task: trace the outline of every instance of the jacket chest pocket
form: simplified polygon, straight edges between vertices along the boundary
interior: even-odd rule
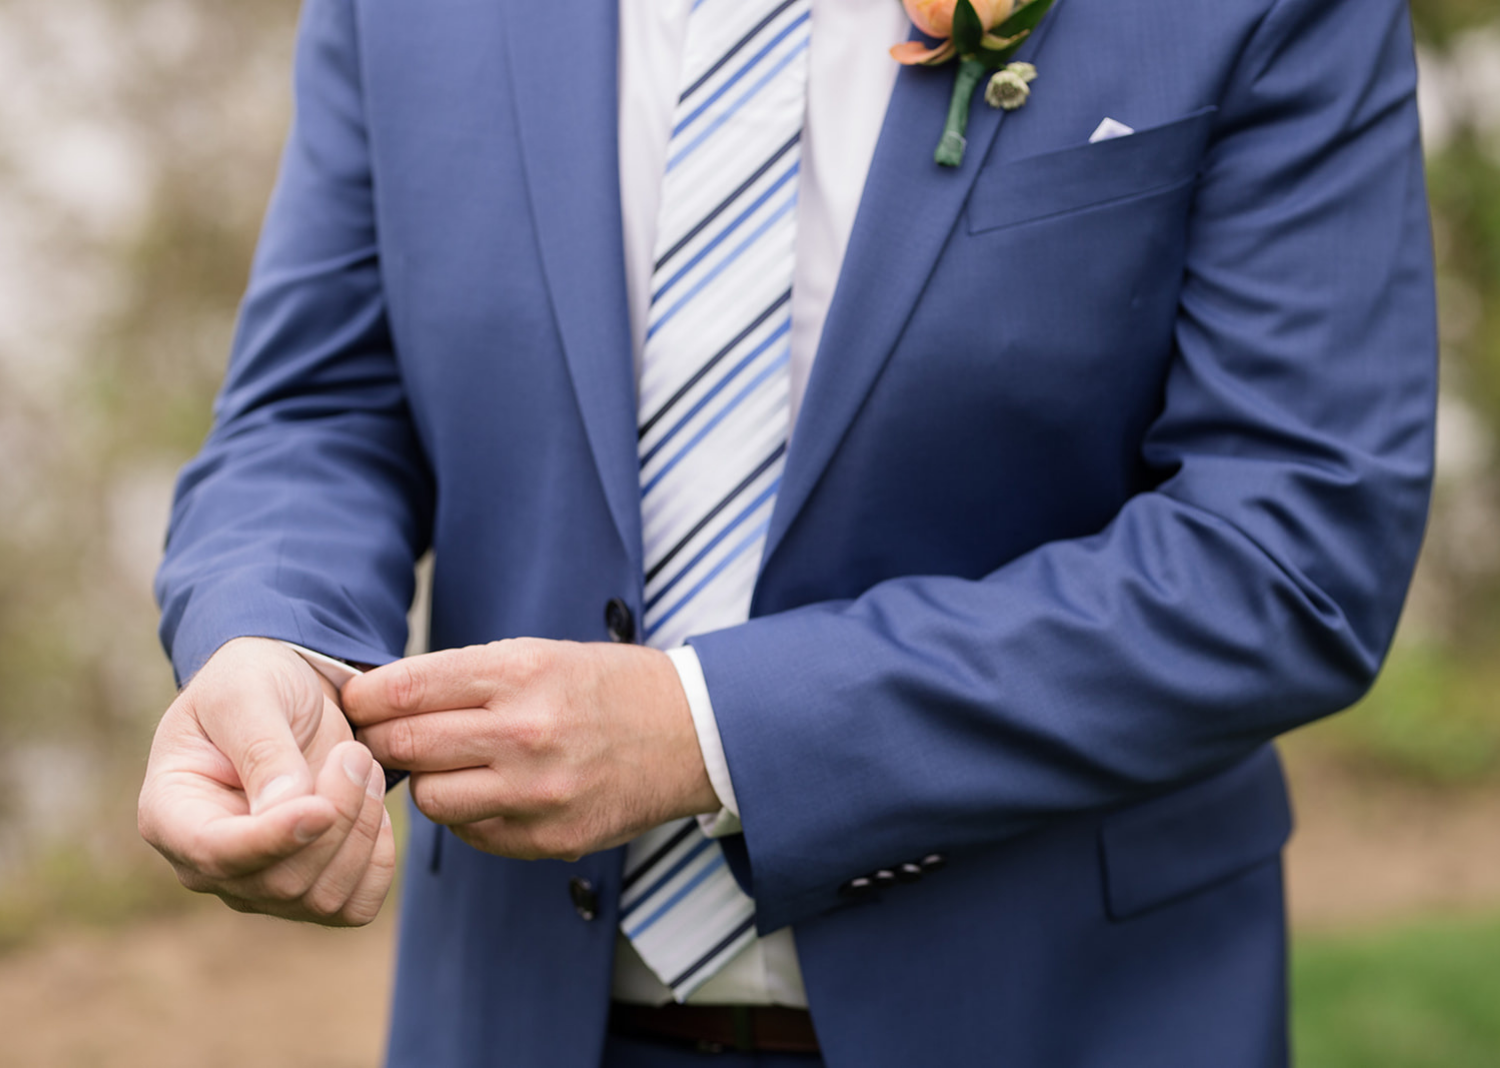
[[[989,166],[978,177],[968,205],[969,232],[976,234],[1056,218],[1176,188],[1196,178],[1217,107],[1207,107],[1175,121],[1123,136]]]

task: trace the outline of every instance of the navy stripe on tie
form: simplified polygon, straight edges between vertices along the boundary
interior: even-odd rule
[[[657,879],[630,905],[622,910],[621,915],[622,920],[630,916],[646,902],[659,893],[668,882],[687,867],[713,844],[712,840],[705,837],[697,843],[681,858],[669,868]]]
[[[789,288],[779,296],[748,325],[711,358],[704,363],[672,397],[667,400],[657,412],[644,422],[638,433],[638,440],[643,439],[674,405],[680,401],[714,367],[775,313],[781,307],[790,301],[791,293]]]
[[[777,478],[718,533],[653,596],[647,600],[644,611],[649,614],[660,601],[716,547],[720,544],[736,529],[740,526],[760,507],[775,495],[781,484],[781,479]]]
[[[642,490],[642,498],[646,496],[716,427],[774,373],[789,363],[789,351],[784,351],[759,373],[737,394],[726,403],[672,458],[666,461],[658,472],[649,481]]]
[[[757,37],[778,16],[794,4],[798,0],[785,0],[732,46],[702,75],[683,91],[679,99],[679,104],[685,101],[705,84],[737,54]],[[696,0],[694,5],[695,9],[704,0]]]
[[[671,138],[675,138],[752,70],[783,40],[796,29],[810,20],[810,12],[804,12],[780,31],[758,52],[740,68],[728,78],[688,115],[678,122],[670,134]]]
[[[801,134],[800,129],[761,165],[736,189],[702,219],[685,235],[660,257],[653,267],[653,276],[720,215],[741,197],[785,155],[794,146],[800,142]]]
[[[703,260],[747,220],[792,178],[799,173],[800,161],[794,161],[790,167],[766,189],[738,216],[700,250],[652,295],[651,300],[653,304]]]
[[[789,317],[736,365],[732,368],[682,416],[640,460],[640,465],[643,469],[672,438],[690,423],[692,419],[757,358],[781,338],[789,334],[791,322]]]
[[[647,639],[653,637],[668,622],[729,566],[762,539],[769,527],[769,518],[760,524],[738,544],[731,549],[718,563],[675,604],[647,627]]]
[[[702,957],[669,984],[672,989],[679,987],[753,928],[756,920],[753,916],[743,922]]]
[[[687,535],[669,550],[658,563],[647,572],[646,579],[648,583],[655,579],[670,561],[688,545],[708,524],[782,457],[786,451],[786,443],[782,441],[746,478],[721,500],[689,531]]]
[[[649,327],[647,333],[648,341],[680,311],[685,307],[705,288],[754,245],[784,217],[796,208],[798,194],[794,192],[766,218],[740,243],[711,268]]]
[[[668,161],[666,170],[669,174],[715,133],[738,111],[768,85],[809,47],[809,39],[804,36],[797,44],[778,60],[757,82],[713,119],[705,129],[700,132],[685,146],[673,154]]]
[[[622,896],[649,870],[663,859],[694,832],[697,825],[696,820],[688,819],[667,841],[624,877],[621,889]]]
[[[719,853],[686,883],[676,891],[654,911],[633,928],[626,930],[627,937],[634,939],[665,916],[678,904],[727,863],[723,854]],[[704,839],[705,847],[712,840]]]

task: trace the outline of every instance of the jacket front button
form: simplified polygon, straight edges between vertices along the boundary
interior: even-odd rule
[[[920,867],[924,873],[931,873],[942,870],[947,864],[947,859],[945,855],[935,853],[924,857],[920,862]]]
[[[581,919],[588,921],[594,920],[598,913],[598,895],[591,882],[583,878],[575,877],[570,880],[569,887],[569,893],[574,909]]]
[[[605,620],[608,636],[612,642],[624,644],[634,643],[636,635],[635,621],[631,610],[623,600],[615,598],[609,601],[605,608]]]

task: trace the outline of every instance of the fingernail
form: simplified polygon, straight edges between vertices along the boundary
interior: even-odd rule
[[[318,821],[310,817],[304,817],[294,828],[295,837],[300,843],[307,844],[313,842],[323,833],[321,829],[316,829]]]
[[[383,795],[385,778],[383,771],[377,763],[372,765],[366,786],[367,794],[372,798],[378,799]]]
[[[261,790],[252,807],[255,812],[259,812],[279,801],[294,789],[296,780],[291,774],[275,777]]]
[[[368,758],[363,750],[357,748],[348,750],[342,760],[343,769],[351,782],[358,786],[363,787],[369,774],[370,767]]]

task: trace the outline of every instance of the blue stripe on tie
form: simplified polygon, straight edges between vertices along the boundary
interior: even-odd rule
[[[782,479],[778,476],[766,489],[717,534],[652,597],[645,603],[644,612],[648,613],[687,575],[715,548],[747,519],[757,509],[773,497],[779,489]]]
[[[633,940],[653,925],[710,876],[725,866],[725,858],[721,852],[696,875],[637,926],[626,931],[627,937]]]
[[[646,584],[651,583],[681,551],[685,549],[718,515],[786,455],[787,443],[784,437],[769,454],[732,489],[708,510],[687,533],[653,564],[649,564],[646,575]]]
[[[687,274],[747,220],[793,177],[799,173],[801,160],[794,160],[789,169],[784,173],[751,204],[696,254],[652,295],[650,302],[654,305],[667,291]]]
[[[810,19],[810,12],[804,12],[775,36],[692,112],[678,123],[672,131],[671,138],[675,138],[744,77],[769,54],[791,33]]]
[[[770,82],[809,46],[809,38],[805,37],[784,56],[744,94],[713,119],[711,123],[690,142],[670,158],[666,169],[668,174],[714,133],[737,111]]]
[[[763,382],[771,375],[789,362],[789,349],[784,351],[753,379],[689,441],[663,467],[647,484],[642,491],[643,500],[658,485],[663,478],[732,411]]]
[[[704,837],[682,857],[660,876],[627,907],[622,910],[621,916],[622,920],[633,913],[648,900],[662,889],[664,885],[684,869],[713,844],[710,839]]]
[[[659,257],[651,269],[653,278],[683,249],[761,179],[788,152],[801,141],[801,131],[793,135],[764,161],[735,189],[701,219],[668,250]]]
[[[770,522],[769,518],[754,529],[737,545],[706,575],[660,618],[647,626],[646,635],[648,639],[653,636],[676,614],[731,564],[762,538],[768,529]]]
[[[731,46],[690,85],[681,92],[678,99],[679,107],[709,81],[741,51],[750,44],[787,9],[796,5],[799,0],[782,0],[745,34]],[[801,0],[806,5],[811,0]]]
[[[737,364],[724,374],[704,396],[674,425],[662,437],[640,460],[640,465],[643,469],[675,435],[681,430],[739,374],[781,337],[785,336],[790,330],[790,317]]]
[[[679,311],[735,261],[797,204],[797,194],[795,190],[787,201],[765,220],[721,261],[712,268],[649,327],[647,334],[648,341]]]

